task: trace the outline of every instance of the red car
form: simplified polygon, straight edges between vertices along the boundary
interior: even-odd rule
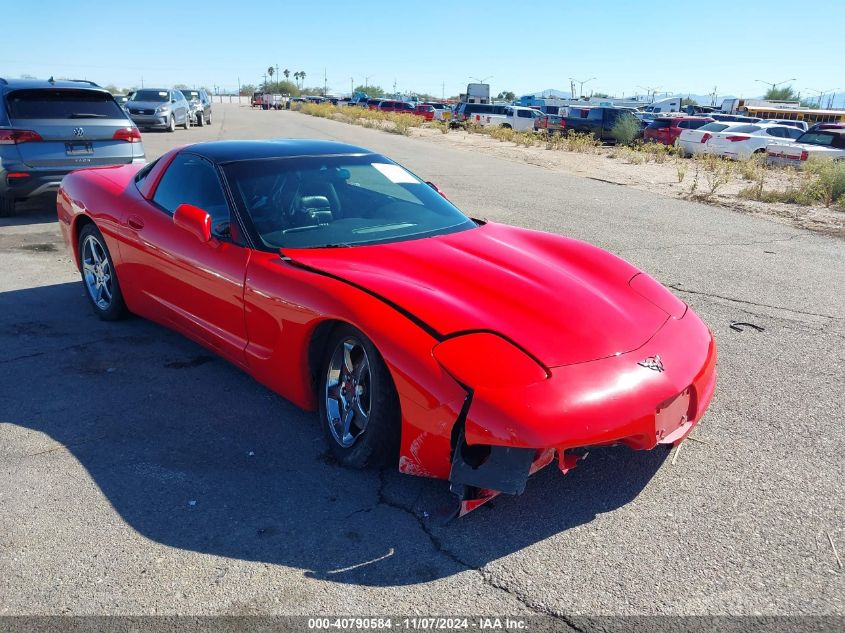
[[[414,107],[411,103],[395,100],[383,100],[378,105],[376,109],[382,111],[400,113],[414,113]]]
[[[716,345],[710,330],[689,307],[647,274],[604,250],[570,238],[466,217],[435,188],[388,159],[362,148],[328,141],[278,140],[206,142],[174,150],[150,164],[80,170],[64,178],[57,199],[59,223],[95,313],[108,321],[133,313],[174,329],[219,354],[298,406],[316,411],[330,447],[340,464],[356,467],[388,463],[407,474],[448,479],[459,499],[455,513],[464,514],[501,492],[519,495],[530,475],[555,460],[565,474],[588,447],[623,443],[637,450],[677,444],[689,434],[710,404],[716,381]]]
[[[430,121],[434,119],[435,113],[435,109],[433,106],[424,104],[417,104],[413,109],[412,113],[418,116],[423,117],[426,121]]]
[[[652,141],[664,144],[670,146],[674,144],[684,129],[697,129],[710,122],[715,120],[708,117],[687,116],[689,117],[663,117],[654,119],[644,130],[643,137],[646,142]]]

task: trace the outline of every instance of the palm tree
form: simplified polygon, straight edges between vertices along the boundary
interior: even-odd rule
[[[288,80],[290,73],[289,69],[285,68],[282,74],[283,74],[286,80]]]
[[[306,75],[305,71],[300,71],[301,87],[302,88],[304,87],[304,83]]]

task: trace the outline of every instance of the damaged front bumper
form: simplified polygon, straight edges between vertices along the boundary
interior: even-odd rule
[[[716,344],[708,328],[691,310],[681,319],[670,319],[653,338],[636,351],[595,361],[553,368],[545,379],[512,388],[502,386],[475,388],[468,385],[469,395],[455,426],[450,475],[451,490],[459,497],[458,517],[465,514],[501,493],[522,494],[529,476],[557,459],[561,472],[566,473],[584,456],[588,447],[624,444],[634,449],[649,450],[660,444],[675,445],[685,439],[702,417],[713,396],[716,380]]]

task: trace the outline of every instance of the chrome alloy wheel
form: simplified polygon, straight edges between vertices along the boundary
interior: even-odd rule
[[[365,431],[369,420],[371,400],[371,376],[369,359],[361,341],[354,337],[347,337],[338,344],[333,353],[328,366],[325,392],[327,417],[330,431],[335,440],[344,448],[350,448]]]
[[[95,236],[89,235],[84,239],[82,251],[82,265],[84,281],[92,300],[100,310],[107,310],[112,302],[113,292],[113,277],[111,267],[104,247]]]

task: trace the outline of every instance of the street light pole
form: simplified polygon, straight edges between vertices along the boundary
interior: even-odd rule
[[[817,93],[817,106],[821,109],[821,103],[823,100],[825,95],[831,93],[835,94],[840,88],[835,88],[833,89],[829,89],[821,91],[814,89],[807,89],[808,92]]]
[[[579,100],[583,93],[583,86],[596,78],[597,77],[592,77],[588,79],[584,80],[580,80],[575,78],[570,77],[570,81],[572,81],[579,84]]]
[[[756,82],[759,82],[764,84],[770,86],[771,91],[774,91],[777,86],[784,84],[788,82],[796,81],[795,77],[790,79],[785,80],[778,82],[771,82],[759,79],[755,79]]]
[[[648,95],[650,99],[650,103],[654,103],[654,97],[659,89],[661,88],[659,87],[647,87],[639,86],[637,87],[647,91]]]

